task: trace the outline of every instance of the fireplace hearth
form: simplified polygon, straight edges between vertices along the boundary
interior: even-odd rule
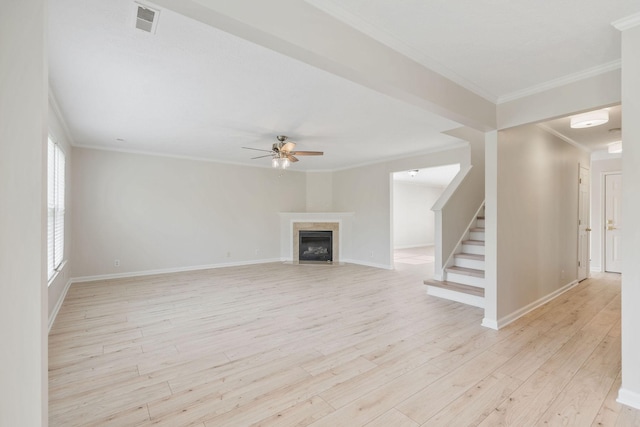
[[[333,231],[317,231],[299,230],[299,261],[310,261],[329,262],[333,261],[332,251],[333,243]]]

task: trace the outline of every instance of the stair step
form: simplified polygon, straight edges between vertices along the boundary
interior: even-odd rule
[[[485,242],[481,240],[466,240],[461,242],[463,243],[461,244],[483,246],[485,245]]]
[[[475,232],[485,232],[485,228],[483,227],[473,227],[475,228],[470,228],[469,232],[470,231]]]
[[[453,266],[451,267],[446,268],[447,273],[451,273],[469,276],[481,278],[484,278],[485,271],[476,269],[461,267]]]
[[[485,256],[483,255],[477,254],[463,253],[459,253],[454,255],[454,258],[459,258],[472,260],[477,261],[485,261]]]
[[[424,281],[424,285],[432,286],[453,291],[475,296],[484,297],[484,289],[478,287],[466,285],[454,282],[444,281],[440,281],[429,279]]]
[[[477,216],[477,219],[484,220],[485,218],[485,216]]]

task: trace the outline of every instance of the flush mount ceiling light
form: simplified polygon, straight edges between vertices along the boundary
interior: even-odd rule
[[[608,144],[608,153],[613,154],[622,152],[622,141],[617,141]]]
[[[609,118],[609,112],[606,110],[600,110],[581,114],[571,117],[571,128],[587,128],[596,126],[604,124],[608,122]]]
[[[417,175],[419,171],[418,169],[416,169],[408,171],[408,173],[412,178],[416,176]]]

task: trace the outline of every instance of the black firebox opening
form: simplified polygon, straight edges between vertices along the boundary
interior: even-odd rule
[[[332,231],[299,231],[299,261],[332,261]]]

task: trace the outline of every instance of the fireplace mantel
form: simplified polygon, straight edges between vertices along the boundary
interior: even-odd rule
[[[351,220],[354,215],[354,212],[284,212],[279,214],[280,218],[281,244],[281,257],[283,261],[297,262],[297,246],[294,242],[294,235],[302,224],[326,224],[330,227],[320,227],[323,229],[327,228],[334,230],[334,252],[337,257],[334,257],[334,262],[339,262],[339,259],[345,259],[349,251],[350,242]],[[303,226],[302,228],[309,229]]]

